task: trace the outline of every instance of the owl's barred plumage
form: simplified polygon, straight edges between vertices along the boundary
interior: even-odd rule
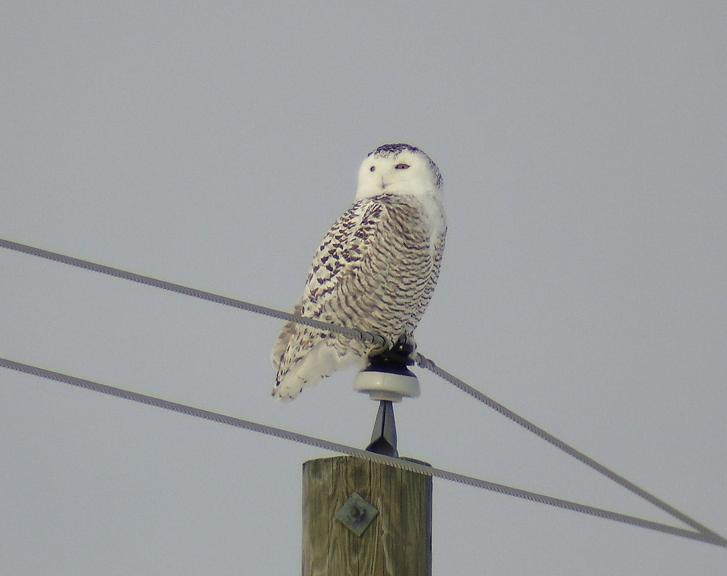
[[[360,168],[356,201],[332,226],[318,248],[309,272],[303,297],[295,309],[296,314],[383,335],[389,346],[402,336],[411,337],[430,300],[439,274],[446,232],[446,227],[441,201],[442,178],[436,166],[426,154],[408,144],[385,145],[370,153]],[[362,368],[374,346],[343,336],[290,322],[284,326],[273,350],[272,357],[277,373],[273,396],[291,400],[301,391],[336,370],[352,364]]]

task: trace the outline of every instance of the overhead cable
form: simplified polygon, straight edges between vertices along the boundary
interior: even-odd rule
[[[0,357],[0,367],[139,403],[239,428],[362,459],[429,476],[575,512],[650,530],[703,542],[727,548],[727,541],[713,533],[696,532],[555,497],[451,472],[412,461],[383,455],[303,434],[200,408],[54,371]]]
[[[185,295],[254,313],[289,321],[332,332],[368,343],[384,346],[387,342],[380,335],[365,331],[333,324],[225,296],[113,267],[27,245],[0,238],[0,247],[83,269],[149,286]]]
[[[587,455],[566,443],[540,427],[514,412],[498,402],[436,365],[433,361],[421,354],[417,354],[417,365],[430,371],[451,384],[552,445],[637,495],[669,514],[699,531],[717,538],[722,538],[703,525],[657,497],[644,490],[627,479],[599,463]]]
[[[385,339],[380,335],[348,327],[328,323],[240,300],[166,281],[124,270],[0,238],[0,247],[26,254],[146,285],[259,314],[290,321],[329,331],[377,345],[385,345]],[[551,444],[674,517],[710,537],[722,541],[721,537],[700,523],[616,473],[489,397],[438,366],[424,355],[417,353],[416,357],[418,366],[428,370]]]

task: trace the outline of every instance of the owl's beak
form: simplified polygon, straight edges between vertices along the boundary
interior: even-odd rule
[[[381,188],[385,190],[387,185],[387,184],[382,176],[381,183]]]

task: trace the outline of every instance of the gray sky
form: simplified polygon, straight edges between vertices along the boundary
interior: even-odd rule
[[[0,7],[0,236],[288,310],[302,291],[308,265],[321,235],[353,198],[357,165],[372,147],[395,140],[417,144],[436,160],[445,178],[449,233],[441,282],[417,335],[420,349],[446,368],[716,530],[727,534],[727,467],[725,463],[727,347],[727,9],[724,2],[372,3],[5,2]],[[329,454],[0,369],[0,571],[4,574],[297,574],[300,566],[300,470],[304,460]],[[377,406],[351,390],[352,373],[336,376],[287,405],[269,398],[273,377],[268,355],[280,323],[1,250],[0,258],[0,356],[360,446],[366,444]],[[599,520],[436,480],[434,507],[434,569],[436,574],[724,574],[726,550]],[[440,467],[666,522],[669,518],[430,375],[419,372],[423,396],[398,407],[400,452]]]

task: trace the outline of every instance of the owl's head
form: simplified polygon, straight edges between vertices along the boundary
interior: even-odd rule
[[[437,166],[427,154],[415,147],[405,144],[388,144],[379,147],[370,153],[361,165],[358,175],[358,185],[355,199],[358,200],[382,194],[392,194],[422,196],[438,195],[442,188],[442,177]]]

